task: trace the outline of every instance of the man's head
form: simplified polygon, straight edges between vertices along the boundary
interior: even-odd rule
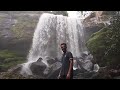
[[[67,47],[66,43],[62,43],[61,46],[62,51],[65,52],[66,52],[67,48]]]

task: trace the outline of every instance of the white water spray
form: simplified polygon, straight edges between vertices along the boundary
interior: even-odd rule
[[[56,15],[44,13],[39,19],[39,21],[37,25],[36,29],[34,33],[33,39],[32,46],[29,52],[27,59],[28,59],[27,63],[24,63],[23,66],[21,73],[24,74],[32,75],[30,68],[31,63],[35,62],[40,58],[44,59],[41,61],[46,64],[49,68],[48,62],[47,64],[46,60],[48,57],[53,58],[60,58],[62,53],[61,51],[60,44],[64,42],[67,43],[68,49],[70,51],[71,51],[74,57],[79,57],[82,51],[83,53],[84,49],[84,46],[85,48],[84,41],[84,36],[81,21],[81,19],[73,18],[68,17],[60,15]]]

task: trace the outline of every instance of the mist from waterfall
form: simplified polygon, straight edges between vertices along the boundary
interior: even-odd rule
[[[30,68],[31,63],[35,62],[40,58],[42,58],[42,62],[45,63],[49,68],[49,65],[46,60],[48,58],[56,58],[60,59],[60,58],[62,54],[61,47],[60,49],[60,44],[64,42],[66,43],[68,47],[68,51],[71,51],[74,57],[80,57],[81,53],[81,52],[85,51],[85,47],[84,36],[83,30],[81,22],[81,19],[69,17],[64,16],[60,15],[56,15],[45,13],[39,18],[39,21],[35,30],[34,34],[31,48],[27,57],[27,62],[23,64],[23,67],[21,73],[24,74],[32,75]]]

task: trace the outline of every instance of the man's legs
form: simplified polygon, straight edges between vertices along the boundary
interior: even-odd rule
[[[66,79],[66,75],[64,75],[59,78],[61,79]],[[73,79],[73,75],[72,76],[71,74],[70,79]]]
[[[73,74],[71,74],[70,79],[73,79]]]
[[[66,79],[66,75],[63,75],[59,78],[62,79]]]

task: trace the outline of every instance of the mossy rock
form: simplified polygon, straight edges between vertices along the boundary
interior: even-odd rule
[[[107,66],[114,67],[120,63],[120,41],[119,43],[120,39],[120,32],[119,28],[118,30],[116,30],[108,26],[93,34],[87,42],[86,45],[92,54],[93,54],[94,58],[100,66]]]

